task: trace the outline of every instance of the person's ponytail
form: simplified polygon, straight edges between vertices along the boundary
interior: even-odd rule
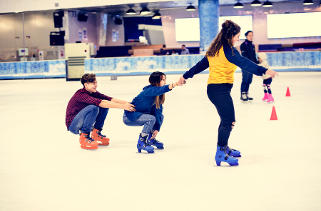
[[[232,38],[237,34],[240,32],[240,26],[233,22],[229,20],[227,20],[222,24],[222,28],[221,30],[216,37],[210,46],[207,52],[206,51],[206,56],[214,56],[219,54],[219,51],[223,45],[223,44],[227,44],[231,47],[233,46],[232,42]]]

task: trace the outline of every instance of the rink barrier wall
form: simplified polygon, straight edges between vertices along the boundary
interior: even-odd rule
[[[161,71],[167,74],[181,74],[190,68],[203,58],[205,55],[172,55],[170,56],[157,56],[135,57],[94,58],[86,59],[85,62],[85,72],[94,73],[99,76],[110,76],[115,75],[120,76],[141,75],[145,75],[155,71]],[[66,60],[48,60],[46,61],[9,62],[0,63],[0,79],[28,79],[51,78],[66,78]],[[317,71],[321,71],[321,51],[306,51],[304,52],[288,52],[266,53],[267,55],[268,62],[272,69],[281,72],[294,72]],[[203,72],[208,73],[208,70]]]

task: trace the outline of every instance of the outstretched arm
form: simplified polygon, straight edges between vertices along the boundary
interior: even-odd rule
[[[158,96],[170,91],[179,84],[176,82],[177,83],[173,83],[162,86],[150,86],[149,88],[145,89],[144,88],[143,94],[146,96]]]
[[[111,101],[114,102],[121,104],[128,104],[129,102],[119,99],[113,98],[112,99]]]
[[[188,78],[192,78],[194,75],[199,73],[205,70],[209,67],[209,63],[207,57],[205,56],[204,58],[195,65],[189,70],[184,73],[179,79],[177,83],[178,83],[179,87],[180,86],[186,83],[186,81]]]
[[[186,81],[186,79],[191,78],[195,75],[205,70],[209,67],[209,63],[206,56],[204,58],[191,68],[183,74],[183,77]]]
[[[171,90],[177,86],[181,85],[177,82],[173,83],[172,82],[169,86],[169,90],[170,88]]]
[[[236,49],[229,46],[230,45],[225,44],[224,46],[223,44],[224,52],[224,53],[228,61],[240,67],[241,69],[256,75],[261,76],[268,70],[264,67],[258,65],[253,62],[245,57],[240,55],[240,54]]]
[[[99,105],[100,107],[105,108],[118,108],[123,109],[129,111],[135,111],[134,105],[127,103],[128,104],[123,104],[111,101],[106,100],[102,100],[100,104]]]
[[[238,66],[242,69],[246,71],[256,75],[261,76],[265,74],[271,76],[269,77],[273,77],[277,75],[277,72],[274,71],[258,65],[253,62],[250,60],[240,55],[240,54],[235,48],[231,48],[231,47],[227,45],[223,45],[225,55],[228,61]]]

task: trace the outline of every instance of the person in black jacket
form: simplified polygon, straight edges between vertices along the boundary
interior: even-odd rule
[[[242,56],[246,57],[247,58],[257,64],[259,64],[259,61],[258,61],[256,56],[255,47],[253,43],[252,44],[253,38],[253,33],[252,31],[248,31],[245,33],[246,39],[240,46]],[[246,70],[242,69],[242,74],[241,93],[241,98],[239,98],[243,101],[253,100],[253,98],[248,96],[248,93],[251,82],[252,82],[253,74],[249,72]]]

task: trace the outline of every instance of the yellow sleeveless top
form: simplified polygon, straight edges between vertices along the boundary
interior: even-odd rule
[[[229,83],[233,84],[234,80],[234,73],[237,67],[237,66],[227,60],[222,46],[220,50],[219,49],[219,54],[214,56],[207,56],[207,57],[209,64],[209,73],[208,84],[214,84]]]

